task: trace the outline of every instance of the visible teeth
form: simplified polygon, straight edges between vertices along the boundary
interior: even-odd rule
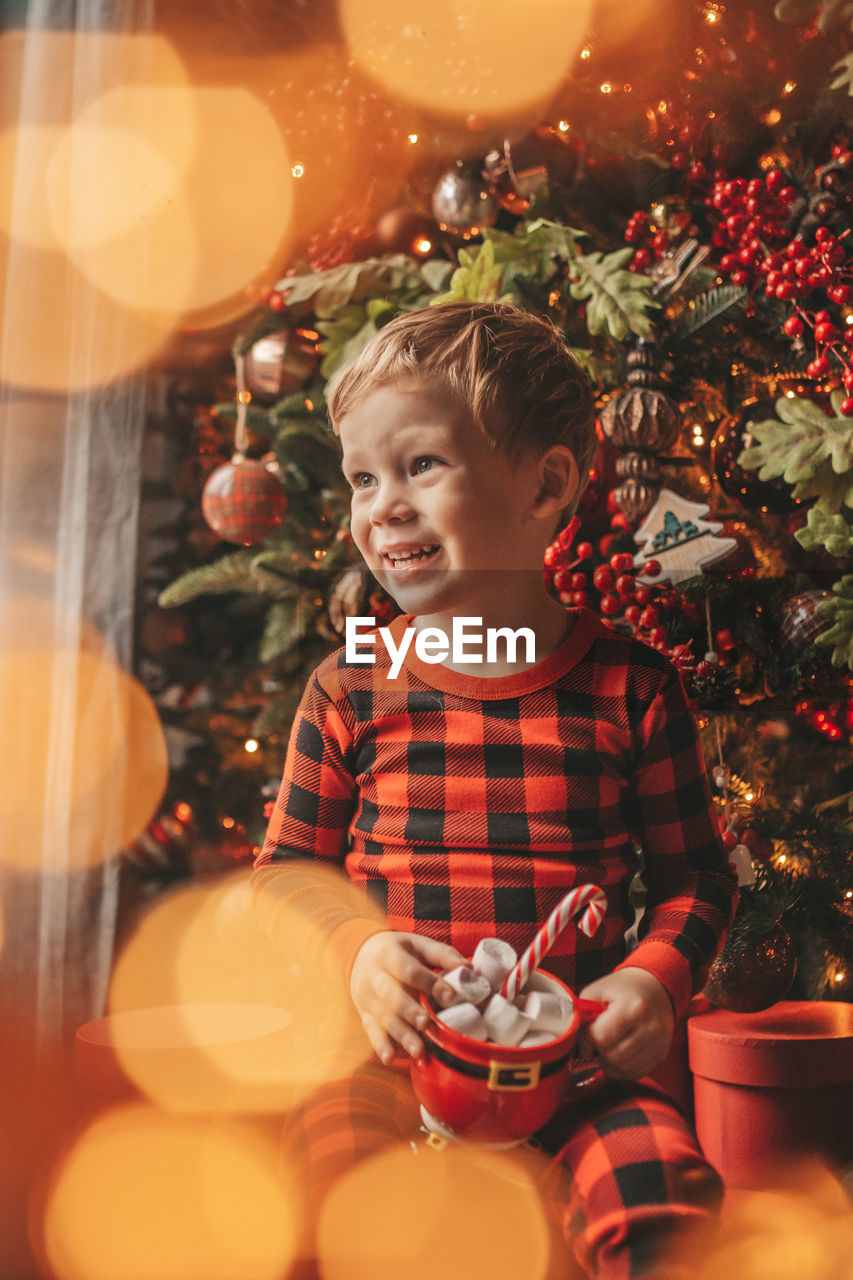
[[[430,554],[436,550],[437,546],[428,546],[412,552],[398,553],[389,553],[389,557],[395,563],[403,562],[418,558]]]

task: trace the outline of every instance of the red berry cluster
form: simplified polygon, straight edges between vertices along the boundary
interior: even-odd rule
[[[692,666],[693,656],[689,645],[670,647],[666,615],[683,614],[692,625],[699,621],[699,610],[692,601],[687,601],[667,583],[655,584],[637,580],[640,575],[656,576],[660,571],[660,565],[652,559],[637,567],[631,552],[614,552],[606,562],[592,566],[595,551],[591,543],[584,541],[577,544],[571,562],[566,561],[575,531],[569,526],[545,552],[545,579],[566,607],[584,607],[596,610],[609,622],[624,620],[634,636],[669,656],[684,670]]]
[[[846,396],[840,407],[844,416],[853,416],[853,370],[850,365],[853,342],[853,326],[842,326],[826,308],[813,309],[808,302],[826,300],[827,304],[842,307],[853,301],[853,257],[848,257],[844,241],[850,231],[844,231],[837,238],[827,227],[819,226],[815,234],[815,244],[810,247],[797,238],[789,242],[782,254],[770,255],[766,260],[765,294],[794,302],[794,311],[783,324],[783,332],[797,342],[809,331],[815,343],[815,356],[806,369],[812,378],[826,377],[832,371],[831,354],[841,366]]]
[[[795,189],[786,183],[781,169],[770,169],[761,180],[737,178],[717,181],[704,203],[720,216],[711,235],[712,246],[721,251],[718,269],[734,283],[753,290],[759,282],[768,250],[785,243],[789,238],[788,224],[792,205],[798,196]]]

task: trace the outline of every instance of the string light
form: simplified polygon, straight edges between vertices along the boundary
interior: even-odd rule
[[[787,95],[793,92],[797,88],[796,82],[787,81],[783,87],[783,93]]]
[[[569,132],[570,128],[569,122],[563,119],[558,122],[558,129],[561,133],[565,133]]]
[[[842,970],[837,970],[833,976],[834,983],[840,983],[844,981],[846,977],[846,973]]]
[[[609,82],[604,82],[599,86],[601,94],[607,95],[611,93],[613,88],[612,84]]]
[[[251,754],[257,752],[259,748],[259,744],[257,740],[253,738],[247,739],[244,744],[244,748],[246,752]]]
[[[583,60],[588,60],[591,55],[591,48],[585,47],[581,50],[580,57]]]
[[[304,166],[300,163],[295,163],[291,169],[291,173],[294,178],[301,178],[304,173]]]
[[[221,824],[224,828],[228,829],[232,829],[236,825],[234,817],[226,816],[221,819]]]
[[[413,145],[417,144],[419,136],[417,133],[412,133],[408,135],[408,142]]]
[[[425,256],[432,250],[432,242],[428,239],[424,237],[416,240],[413,247],[415,252]]]

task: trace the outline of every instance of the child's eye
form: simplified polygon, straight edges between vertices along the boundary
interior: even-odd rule
[[[434,468],[439,460],[430,456],[422,456],[415,459],[413,466],[413,470],[414,474],[422,474]]]
[[[352,490],[354,491],[367,488],[374,482],[374,478],[370,473],[360,472],[352,476],[350,481]]]

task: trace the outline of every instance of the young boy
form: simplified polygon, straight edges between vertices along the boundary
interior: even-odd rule
[[[590,382],[550,324],[509,306],[456,303],[400,316],[380,332],[341,376],[328,405],[352,491],[352,536],[367,566],[403,610],[386,639],[333,654],[309,680],[294,727],[281,790],[255,874],[258,908],[270,918],[275,900],[305,893],[305,859],[338,866],[382,908],[385,919],[319,898],[315,906],[378,1062],[350,1080],[325,1087],[290,1119],[290,1135],[318,1199],[353,1161],[416,1134],[421,1120],[404,1072],[388,1070],[397,1053],[422,1054],[420,991],[445,1004],[453,995],[436,974],[469,958],[481,937],[498,936],[522,951],[553,907],[574,884],[599,884],[609,901],[604,926],[592,940],[569,926],[542,964],[573,989],[608,1006],[586,1032],[585,1050],[598,1056],[612,1082],[578,1106],[562,1110],[538,1138],[568,1179],[561,1225],[587,1272],[610,1279],[675,1275],[665,1251],[677,1232],[708,1217],[718,1186],[677,1108],[648,1082],[635,1084],[666,1057],[675,1021],[702,983],[729,921],[736,885],[718,836],[694,722],[677,671],[654,650],[606,628],[588,610],[565,611],[545,590],[541,568],[546,547],[577,506],[595,445]],[[626,959],[624,938],[633,918],[627,888],[638,867],[638,841],[647,893],[639,944]],[[479,646],[470,637],[521,628],[528,644]],[[470,638],[465,648],[452,647],[454,623]],[[409,631],[405,661],[394,664]]]

